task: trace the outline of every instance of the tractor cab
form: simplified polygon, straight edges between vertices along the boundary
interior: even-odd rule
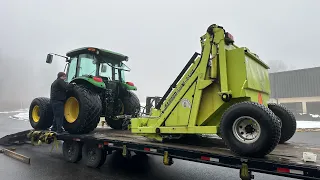
[[[114,81],[120,81],[125,82],[125,78],[124,71],[129,71],[130,69],[122,62],[128,60],[128,57],[121,54],[116,53],[109,51],[101,49],[93,48],[79,48],[81,49],[76,49],[67,53],[66,55],[71,58],[68,60],[67,77],[67,81],[69,82],[75,78],[83,76],[88,76],[99,77],[105,80]]]
[[[114,52],[103,49],[94,48],[90,47],[85,47],[69,51],[66,55],[66,66],[67,82],[72,82],[77,81],[80,79],[84,79],[100,87],[105,87],[105,83],[115,82],[123,84],[126,88],[132,90],[136,90],[136,87],[130,82],[126,82],[125,77],[125,71],[130,71],[130,68],[124,64],[124,61],[128,61],[128,57],[119,53]],[[47,63],[52,63],[52,54],[48,54],[47,59]]]

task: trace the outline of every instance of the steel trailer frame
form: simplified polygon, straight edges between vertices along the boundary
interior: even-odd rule
[[[278,145],[275,150],[264,158],[252,158],[237,156],[227,149],[222,140],[216,137],[208,137],[192,136],[188,137],[183,141],[174,142],[175,140],[168,142],[156,142],[138,135],[133,134],[128,131],[115,130],[108,128],[98,128],[91,133],[87,134],[57,134],[47,131],[42,131],[28,130],[5,136],[0,139],[0,145],[6,146],[26,144],[26,142],[30,142],[31,138],[26,136],[32,132],[51,134],[57,140],[65,142],[74,142],[93,145],[109,152],[118,151],[126,152],[131,151],[160,156],[163,156],[163,163],[166,165],[172,165],[174,158],[184,160],[219,166],[241,170],[239,174],[242,180],[249,180],[254,179],[252,172],[262,173],[286,177],[315,180],[313,179],[320,179],[320,164],[319,159],[316,163],[302,162],[301,157],[302,153],[306,151],[316,151],[317,154],[320,154],[320,147],[313,147],[302,144],[289,143]],[[54,143],[52,139],[47,138],[47,144]],[[189,138],[196,138],[197,141],[189,141]]]
[[[103,148],[109,151],[115,150],[141,152],[153,155],[163,156],[163,161],[165,165],[171,165],[173,162],[173,158],[196,162],[231,168],[238,169],[240,170],[240,178],[244,180],[249,180],[254,178],[251,172],[256,172],[294,178],[309,179],[320,179],[320,165],[319,161],[314,164],[300,161],[301,159],[298,154],[302,156],[303,150],[305,152],[304,145],[294,144],[288,144],[280,145],[275,149],[275,153],[284,152],[277,155],[268,155],[267,159],[263,158],[251,158],[236,156],[230,150],[224,149],[222,140],[218,138],[212,138],[204,137],[202,140],[216,143],[214,147],[199,146],[192,144],[182,144],[173,142],[163,143],[155,142],[148,140],[141,140],[142,136],[136,136],[126,132],[102,128],[101,130],[97,129],[93,134],[75,135],[73,134],[57,135],[57,140],[68,141],[73,141],[85,143],[88,142],[96,144],[99,148]],[[320,147],[317,147],[317,152],[320,153]],[[291,153],[284,156],[283,153]]]

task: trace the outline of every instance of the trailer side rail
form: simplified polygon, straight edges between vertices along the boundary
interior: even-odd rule
[[[208,153],[196,150],[190,150],[181,148],[177,148],[167,147],[162,144],[158,146],[154,145],[133,142],[127,141],[110,139],[106,138],[94,138],[89,136],[82,137],[74,135],[62,135],[57,138],[64,141],[69,140],[86,143],[87,142],[94,143],[101,148],[105,148],[111,150],[121,150],[138,152],[142,152],[154,155],[163,156],[163,161],[165,165],[170,165],[173,163],[172,158],[180,159],[185,160],[202,163],[237,169],[240,169],[240,177],[242,173],[243,173],[245,177],[241,177],[243,179],[253,179],[252,172],[256,172],[275,175],[294,178],[309,179],[320,179],[320,166],[316,166],[304,164],[288,163],[280,162],[269,160],[249,158],[240,157],[236,156],[230,156],[224,155],[217,153]]]

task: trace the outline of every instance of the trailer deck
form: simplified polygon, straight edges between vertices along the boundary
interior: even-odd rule
[[[47,144],[53,143],[52,137],[67,143],[74,142],[81,144],[90,144],[100,149],[104,149],[108,152],[118,151],[125,152],[131,152],[163,156],[163,163],[166,165],[171,165],[174,158],[208,164],[231,168],[240,169],[240,178],[243,180],[249,180],[254,178],[251,172],[257,172],[301,179],[320,179],[320,163],[319,159],[315,162],[303,162],[303,152],[311,152],[320,156],[320,146],[312,146],[301,143],[293,143],[279,144],[276,149],[264,158],[254,158],[237,156],[226,147],[222,139],[217,136],[191,136],[183,138],[179,140],[172,140],[165,142],[157,142],[138,135],[134,135],[129,131],[116,130],[108,128],[98,128],[88,134],[56,134],[49,131],[41,131],[27,130],[6,136],[0,139],[0,145],[9,146],[15,144],[23,144],[31,140],[27,135],[31,132],[52,133]],[[105,158],[102,162],[104,163]]]
[[[316,163],[312,162],[304,162],[302,159],[303,152],[311,152],[320,156],[320,147],[293,143],[279,144],[275,150],[264,158],[249,158],[237,156],[228,149],[224,144],[221,138],[213,136],[208,137],[193,136],[177,141],[173,140],[169,142],[164,142],[164,143],[153,141],[144,137],[132,134],[128,131],[122,131],[105,128],[98,128],[90,134],[80,135],[74,135],[68,134],[58,135],[56,139],[65,141],[68,140],[95,143],[102,147],[115,150],[116,149],[125,149],[131,151],[157,155],[180,159],[227,167],[241,169],[247,168],[250,175],[252,171],[282,176],[307,179],[320,179],[320,163],[318,159]]]

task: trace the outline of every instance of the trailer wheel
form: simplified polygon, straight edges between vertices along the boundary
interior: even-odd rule
[[[40,97],[33,99],[33,100],[30,105],[29,110],[29,121],[32,127],[37,130],[45,130],[49,128],[52,125],[53,121],[53,113],[52,108],[50,103],[50,99],[45,97]]]
[[[128,95],[120,100],[120,104],[118,114],[121,115],[125,114],[126,115],[130,115],[133,117],[137,117],[140,111],[140,102],[138,98],[134,92],[128,91]],[[125,119],[126,118],[115,119],[105,118],[106,121],[109,126],[114,129],[121,130],[127,130],[128,128],[128,124],[124,123]],[[128,123],[130,122],[129,120]]]
[[[102,109],[101,101],[99,95],[82,85],[76,85],[71,92],[68,93],[68,96],[64,106],[64,113],[65,117],[64,126],[65,130],[72,134],[76,134],[87,133],[95,129],[99,122]]]
[[[242,156],[262,157],[268,154],[275,148],[278,143],[280,139],[281,128],[278,119],[272,111],[266,107],[257,103],[253,102],[242,102],[233,105],[228,109],[224,113],[221,120],[220,127],[221,136],[224,141],[229,148],[235,153]]]
[[[82,144],[75,141],[64,141],[63,144],[63,155],[66,161],[74,163],[80,161],[82,158]]]
[[[107,154],[107,153],[103,148],[99,148],[97,145],[93,144],[85,144],[83,147],[83,155],[85,162],[86,166],[94,168],[98,168],[102,166],[105,162]]]
[[[295,134],[296,130],[296,119],[293,113],[284,106],[279,104],[271,103],[269,105],[268,103],[268,108],[280,119],[281,123],[281,135],[280,142],[281,144],[289,140]]]

